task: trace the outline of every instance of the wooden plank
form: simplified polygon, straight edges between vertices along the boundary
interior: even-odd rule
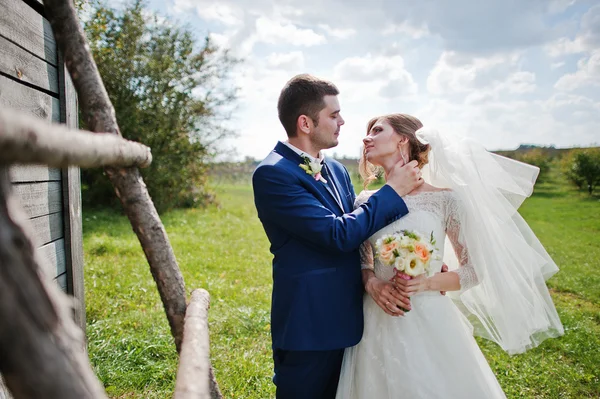
[[[79,122],[78,105],[77,94],[70,76],[66,68],[63,69],[65,86],[64,90],[65,96],[64,100],[65,108],[65,113],[64,118],[62,122],[67,124],[68,127],[75,129],[79,129]]]
[[[0,72],[24,82],[26,82],[40,88],[58,95],[58,72],[56,67],[33,55],[4,38],[0,36]]]
[[[9,176],[12,183],[22,182],[20,183],[28,182],[61,181],[61,170],[57,168],[50,168],[45,165],[11,165],[9,168]]]
[[[13,189],[23,205],[24,210],[30,218],[56,213],[62,211],[62,191],[61,182],[42,182],[40,183],[25,183],[13,184]]]
[[[52,31],[50,23],[31,7],[21,0],[0,0],[0,35],[9,40],[18,44],[33,54],[55,66],[58,66],[58,59],[57,46]]]
[[[33,227],[34,238],[34,243],[36,247],[40,247],[53,241],[64,238],[64,232],[63,213],[59,212],[50,215],[46,215],[34,218],[30,220]]]
[[[15,109],[43,119],[49,121],[60,122],[60,107],[59,100],[49,95],[26,86],[0,75],[0,106]]]
[[[80,168],[70,167],[62,170],[63,180],[63,210],[65,217],[65,234],[67,261],[67,292],[77,299],[74,315],[75,320],[84,332],[86,331],[84,287],[84,268],[82,231]],[[78,112],[77,95],[68,72],[64,66],[59,76],[61,107],[61,121],[71,128],[78,129]],[[59,62],[63,64],[62,55]]]
[[[82,233],[82,222],[80,178],[80,169],[76,167],[70,167],[62,173],[67,177],[63,181],[63,211],[66,219],[64,220],[67,261],[66,270],[68,279],[68,288],[67,292],[75,297],[78,301],[78,306],[75,307],[75,320],[85,333],[86,326],[85,321],[84,271],[84,263]]]
[[[62,290],[62,291],[66,293],[67,291],[67,274],[66,272],[56,277],[54,280],[59,286]]]
[[[53,279],[66,272],[66,265],[65,242],[64,238],[47,244],[37,249],[37,254],[40,261],[42,270],[49,278]]]

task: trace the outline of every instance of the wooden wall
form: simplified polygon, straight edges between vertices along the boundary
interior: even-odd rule
[[[78,125],[76,94],[54,40],[50,24],[44,16],[43,5],[40,0],[0,0],[0,106],[17,109],[48,121],[64,123],[75,129]],[[40,255],[45,261],[45,273],[51,278],[66,292],[78,298],[75,317],[77,322],[85,328],[85,314],[83,284],[83,264],[79,168],[54,169],[43,166],[13,166],[9,172],[13,187],[33,225],[36,244]],[[4,397],[0,380],[0,399]]]

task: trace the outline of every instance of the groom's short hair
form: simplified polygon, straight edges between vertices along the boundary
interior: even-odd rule
[[[301,74],[294,77],[287,82],[280,94],[278,102],[278,114],[281,122],[289,137],[295,137],[297,133],[296,128],[297,120],[301,115],[305,115],[311,118],[316,126],[319,124],[319,112],[325,107],[324,96],[329,95],[338,95],[339,91],[333,83],[318,78],[308,74]]]

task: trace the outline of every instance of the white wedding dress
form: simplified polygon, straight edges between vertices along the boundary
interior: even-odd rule
[[[423,292],[411,297],[412,310],[403,317],[393,317],[385,313],[367,293],[364,298],[364,314],[365,320],[363,337],[358,345],[346,349],[337,393],[337,399],[490,399],[506,397],[492,371],[473,337],[471,326],[449,296],[442,296],[439,292]],[[468,249],[461,242],[461,230],[459,214],[463,209],[453,191],[426,192],[404,197],[410,213],[382,229],[369,238],[368,242],[372,249],[380,236],[405,229],[419,232],[428,237],[432,232],[440,251],[456,251],[460,266],[456,271],[459,275],[462,291],[478,284],[477,276],[469,261]],[[393,276],[393,269],[375,259],[374,270],[378,278],[388,280]],[[366,201],[373,192],[364,191],[357,197],[357,206]],[[454,248],[442,248],[447,236]],[[439,270],[442,261],[432,262],[432,269]],[[362,250],[362,255],[372,252]]]

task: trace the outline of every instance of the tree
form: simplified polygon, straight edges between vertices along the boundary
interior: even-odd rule
[[[569,181],[575,185],[581,190],[586,189],[591,196],[600,183],[600,148],[587,148],[589,149],[573,150],[562,160],[563,170]]]
[[[220,124],[228,115],[236,97],[236,88],[231,85],[229,75],[237,61],[213,44],[208,37],[199,46],[189,30],[164,21],[146,9],[142,0],[136,0],[119,12],[100,3],[93,3],[91,16],[84,25],[91,49],[110,98],[115,108],[117,119],[124,137],[143,143],[151,148],[154,160],[150,168],[143,171],[143,177],[158,209],[163,210],[175,207],[186,207],[206,203],[211,197],[206,188],[207,178],[207,164],[217,152],[217,145],[223,138],[232,134]],[[117,204],[111,185],[99,170],[89,170],[82,174],[84,202],[104,205]]]

